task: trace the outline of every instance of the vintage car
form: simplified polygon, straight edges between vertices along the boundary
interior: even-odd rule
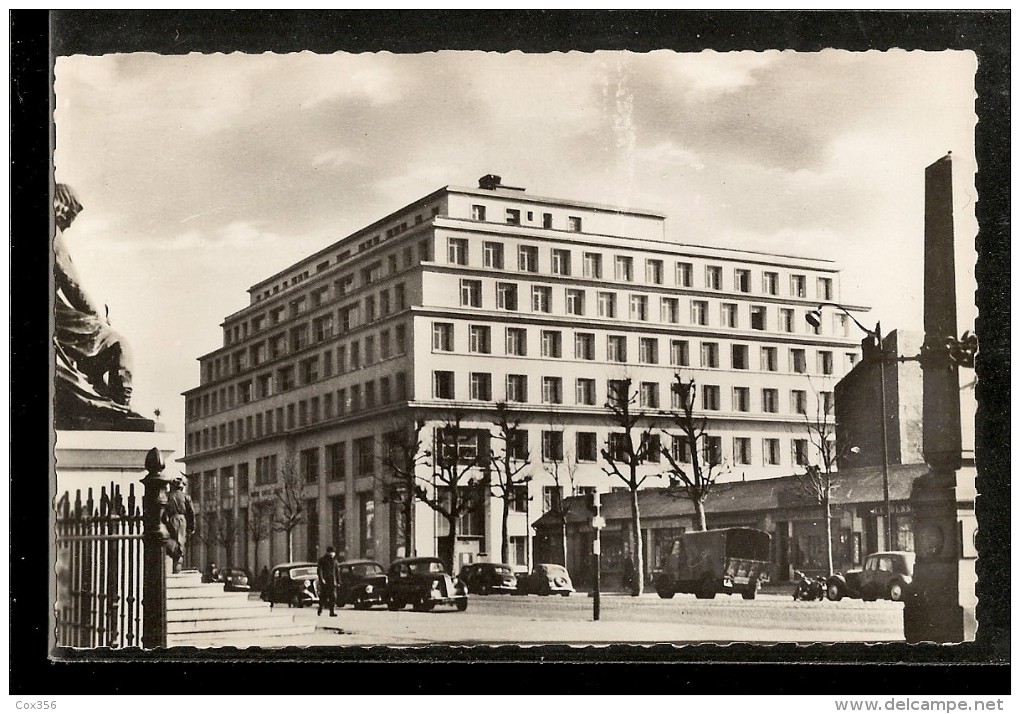
[[[466,610],[468,605],[468,592],[464,583],[448,574],[441,560],[434,557],[420,557],[395,560],[391,563],[388,574],[387,597],[387,605],[390,610],[400,610],[410,603],[416,611],[431,611],[437,605],[454,605],[461,611]]]
[[[574,590],[569,574],[564,566],[556,564],[536,564],[530,574],[518,579],[517,593],[524,595],[531,594],[544,595],[559,594],[565,597],[570,595]]]
[[[459,576],[468,588],[469,593],[483,595],[495,593],[514,593],[517,588],[517,579],[512,570],[510,565],[502,563],[494,563],[480,562],[466,565],[462,567]]]
[[[339,563],[340,578],[338,583],[337,604],[341,607],[351,603],[355,609],[368,609],[377,604],[385,604],[388,578],[382,566],[378,562],[367,560],[352,560]]]
[[[276,603],[286,603],[292,607],[305,607],[319,603],[317,580],[317,563],[305,562],[294,562],[277,565],[272,570],[268,586],[261,593],[261,599],[268,602],[272,605]]]
[[[768,533],[753,528],[727,528],[683,533],[674,540],[663,568],[654,572],[655,589],[661,598],[671,598],[678,592],[695,594],[699,599],[712,599],[718,593],[732,594],[738,592],[746,599],[754,599],[762,583],[769,580],[771,539]]]
[[[830,576],[827,582],[827,598],[836,602],[844,597],[873,601],[879,598],[901,601],[912,582],[915,558],[915,553],[903,551],[888,551],[875,553],[867,556],[863,568],[850,570]]]
[[[218,576],[218,581],[223,582],[225,591],[232,592],[246,592],[251,590],[249,577],[246,571],[238,568],[224,568],[219,571]]]

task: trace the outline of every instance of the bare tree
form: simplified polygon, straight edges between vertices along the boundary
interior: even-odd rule
[[[425,425],[423,421],[415,419],[395,424],[392,430],[383,435],[384,452],[380,459],[383,468],[378,477],[381,481],[384,503],[394,503],[398,505],[405,557],[415,554],[414,527],[414,507],[416,500],[418,473],[419,467],[426,466],[430,463],[431,452],[423,447],[421,432]]]
[[[225,566],[233,565],[234,556],[234,545],[237,541],[240,534],[232,512],[225,512],[226,517],[217,519],[216,527],[212,534],[213,539],[217,545],[223,548],[226,559]]]
[[[609,433],[606,445],[600,452],[607,466],[602,468],[603,472],[622,481],[630,493],[632,524],[632,553],[635,571],[631,594],[638,597],[643,591],[644,581],[644,566],[638,489],[650,475],[638,476],[639,467],[648,461],[652,440],[649,430],[640,431],[639,424],[644,417],[634,409],[638,396],[632,389],[632,380],[628,377],[614,382],[605,406],[609,413],[610,425],[620,430]]]
[[[489,480],[492,493],[502,501],[501,534],[501,562],[510,563],[509,540],[509,515],[519,487],[527,485],[532,479],[530,472],[530,453],[526,446],[522,446],[518,440],[527,433],[519,429],[520,421],[512,418],[504,401],[496,404],[494,424],[496,432],[490,438],[501,445],[500,453],[494,453],[490,461],[491,471],[495,474],[495,478]]]
[[[440,557],[449,570],[453,572],[460,519],[483,508],[489,490],[488,461],[488,445],[479,437],[487,432],[464,428],[462,414],[457,413],[445,421],[437,430],[432,452],[432,481],[419,475],[415,493],[416,497],[441,516],[447,523],[448,533],[439,543]]]
[[[259,562],[258,553],[259,545],[271,532],[271,526],[267,511],[268,502],[255,501],[250,504],[248,520],[245,527],[246,535],[251,541],[254,547],[255,559],[255,569],[257,572]]]
[[[559,459],[554,455],[546,459],[545,471],[552,477],[558,497],[554,499],[548,512],[552,514],[560,525],[561,539],[561,550],[562,564],[567,567],[567,533],[568,509],[565,498],[577,495],[575,480],[578,464],[572,453],[565,451]]]
[[[287,458],[278,470],[279,479],[273,495],[272,510],[270,518],[273,531],[286,533],[287,561],[293,561],[293,531],[307,519],[306,506],[303,496],[304,486],[295,459]]]
[[[669,410],[674,431],[662,431],[672,439],[671,448],[663,449],[663,454],[668,464],[669,485],[665,492],[675,498],[689,500],[695,509],[695,519],[698,530],[707,530],[705,504],[718,477],[727,470],[719,454],[713,452],[707,427],[708,419],[694,416],[694,407],[697,395],[697,386],[693,378],[685,379],[678,371],[671,386],[672,393],[678,396],[680,410]]]

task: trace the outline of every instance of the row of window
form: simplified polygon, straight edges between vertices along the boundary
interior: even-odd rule
[[[502,215],[507,225],[522,225],[522,210],[518,208],[506,208]],[[488,221],[489,213],[485,205],[476,204],[472,206],[471,219],[477,221]],[[582,218],[578,216],[567,216],[566,229],[573,232],[582,232]],[[554,229],[554,217],[552,213],[544,212],[541,219],[541,224],[544,229]],[[536,223],[534,211],[524,210],[523,215],[527,223]]]
[[[773,388],[760,388],[758,404],[752,405],[752,388],[738,385],[731,390],[730,411],[749,413],[755,405],[760,413],[777,413],[808,414],[808,394],[806,390],[789,390],[789,410],[783,410],[780,401],[780,390]],[[494,395],[492,374],[472,371],[468,376],[468,399],[475,401],[504,401],[518,403],[529,402],[531,377],[523,374],[506,374],[503,395]],[[624,397],[625,380],[607,380],[604,400],[597,392],[597,381],[593,378],[579,377],[574,380],[574,403],[578,405],[593,406]],[[636,406],[646,409],[661,409],[666,407],[660,397],[662,390],[659,382],[641,381],[635,387]],[[560,377],[543,376],[538,378],[541,388],[540,402],[546,404],[564,404],[564,379]],[[437,369],[433,374],[433,398],[456,400],[455,372]],[[703,384],[696,387],[701,399],[694,407],[706,411],[723,411],[720,385]],[[668,385],[666,389],[669,395],[669,409],[678,410],[685,408],[685,395]],[[827,415],[833,411],[833,391],[820,391],[818,395],[819,406]]]
[[[646,322],[655,318],[663,324],[684,324],[765,331],[770,329],[769,306],[751,304],[745,318],[741,318],[742,311],[737,303],[723,303],[719,305],[718,319],[712,318],[709,301],[705,300],[663,296],[657,299],[643,294],[631,294],[627,296],[627,313],[619,305],[620,296],[617,292],[596,291],[595,308],[590,305],[590,291],[583,288],[563,288],[562,303],[558,303],[560,292],[549,285],[530,285],[530,311],[536,313],[590,316]],[[460,306],[473,308],[494,307],[499,310],[522,311],[521,294],[522,286],[512,282],[495,281],[494,303],[483,304],[483,281],[479,279],[461,279],[459,284]],[[784,333],[798,333],[797,311],[791,308],[778,308],[776,331]],[[850,335],[846,315],[836,314],[833,318],[833,333],[842,336]],[[822,325],[814,326],[802,320],[807,330],[815,334],[823,334]],[[651,309],[658,305],[658,314]],[[687,320],[680,319],[685,312]]]
[[[604,254],[597,252],[583,251],[579,273],[574,263],[576,251],[566,248],[550,248],[548,254],[548,273],[565,276],[579,275],[587,279],[611,279],[615,282],[635,282],[635,257],[618,255],[613,257],[611,277],[604,268]],[[540,273],[540,255],[538,245],[517,245],[515,262],[508,261],[504,243],[496,241],[482,241],[481,265],[487,268],[505,270],[514,267],[520,272]],[[693,263],[684,261],[670,261],[673,269],[672,287],[701,288],[720,291],[724,290],[724,268],[717,265],[704,265],[703,281],[695,286]],[[447,242],[447,259],[450,264],[465,266],[469,265],[470,242],[468,238],[448,237]],[[654,285],[666,285],[666,260],[646,258],[644,262],[644,283]],[[733,292],[752,293],[752,270],[744,268],[733,268],[731,288]],[[768,295],[779,296],[780,273],[766,270],[761,272],[760,293]],[[788,296],[796,298],[807,298],[808,277],[803,274],[790,274]],[[834,300],[833,279],[829,277],[816,277],[814,297],[822,302]]]
[[[400,372],[393,376],[388,376],[328,392],[279,407],[190,432],[186,435],[186,445],[188,454],[229,446],[259,438],[300,428],[326,420],[345,416],[406,400],[408,396],[408,381],[406,373]]]
[[[691,341],[684,339],[662,339],[655,337],[637,337],[637,363],[653,365],[667,363],[674,366],[691,366]],[[472,353],[493,354],[492,326],[468,324],[468,351]],[[505,327],[504,354],[508,356],[529,356],[528,328]],[[432,326],[432,347],[435,352],[455,352],[455,322],[434,322]],[[549,358],[563,358],[563,330],[539,330],[540,342],[539,356]],[[573,359],[596,360],[596,333],[574,331]],[[605,339],[605,361],[626,363],[628,359],[628,335],[609,335]],[[737,343],[730,345],[728,367],[737,370],[752,370],[751,346]],[[712,341],[701,341],[699,367],[708,368],[720,368],[720,343]],[[760,346],[758,368],[762,371],[779,372],[779,348],[775,346]],[[787,365],[789,373],[808,374],[807,351],[803,348],[789,348]],[[834,375],[834,352],[819,349],[816,353],[816,373],[823,375]],[[850,369],[856,363],[857,353],[846,353],[847,365]],[[668,357],[660,352],[660,343],[668,346]]]

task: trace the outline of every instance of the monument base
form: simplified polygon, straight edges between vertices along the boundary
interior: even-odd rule
[[[55,498],[70,490],[72,499],[76,490],[81,488],[83,497],[89,487],[98,495],[100,487],[118,484],[126,496],[129,486],[134,485],[136,494],[141,495],[140,479],[145,475],[145,460],[147,452],[154,447],[160,451],[165,463],[170,463],[176,450],[178,438],[176,434],[163,431],[148,432],[138,431],[79,431],[57,430],[54,452],[56,477]]]

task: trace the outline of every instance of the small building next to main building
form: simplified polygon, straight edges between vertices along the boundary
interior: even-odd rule
[[[458,414],[465,430],[457,447],[471,453],[494,453],[492,418],[496,403],[504,402],[527,437],[513,446],[515,456],[527,457],[529,480],[514,493],[508,533],[511,564],[526,568],[534,552],[531,527],[559,498],[594,490],[605,494],[622,485],[603,473],[600,453],[612,429],[604,405],[616,380],[631,379],[641,411],[662,449],[671,448],[666,411],[678,407],[671,386],[676,370],[698,382],[697,413],[710,419],[706,457],[727,464],[724,480],[745,481],[786,476],[814,459],[806,427],[809,415],[831,410],[835,385],[857,362],[861,347],[840,313],[811,328],[804,315],[822,302],[839,302],[839,271],[830,261],[672,242],[665,237],[664,216],[654,212],[534,196],[489,175],[475,188],[443,187],[252,286],[248,305],[223,320],[223,346],[200,357],[200,385],[186,392],[186,468],[200,517],[196,565],[213,561],[256,569],[288,558],[312,558],[332,543],[343,557],[387,561],[405,554],[398,505],[381,477],[383,436],[421,420],[423,448],[431,450],[438,429]],[[501,501],[494,496],[460,521],[456,547],[458,562],[501,557]],[[297,474],[301,512],[290,533],[268,527],[266,513],[287,474]],[[414,550],[433,555],[446,527],[435,511],[418,501],[413,512]],[[643,465],[650,486],[665,485],[664,462]],[[434,495],[429,466],[423,463],[421,487]],[[561,468],[559,486],[550,473]]]

